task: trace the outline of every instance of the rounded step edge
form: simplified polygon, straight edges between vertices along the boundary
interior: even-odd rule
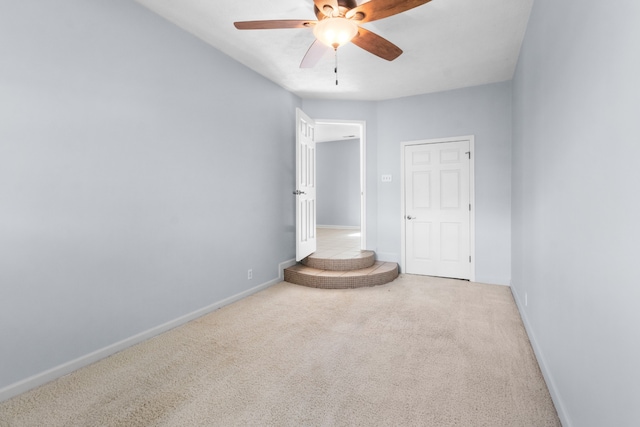
[[[371,267],[363,269],[345,272],[340,272],[314,269],[300,264],[295,265],[284,270],[284,278],[286,282],[314,288],[331,289],[349,289],[382,285],[391,282],[399,276],[398,264],[390,262],[377,262]]]
[[[336,271],[347,271],[358,270],[372,267],[376,261],[375,252],[366,250],[362,250],[358,256],[350,258],[345,258],[341,259],[337,258],[323,258],[314,254],[312,254],[302,260],[301,263],[305,266],[321,270]]]

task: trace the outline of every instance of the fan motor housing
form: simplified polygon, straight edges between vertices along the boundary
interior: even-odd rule
[[[344,16],[349,10],[354,8],[358,6],[356,0],[338,0],[339,12],[340,16]],[[324,13],[318,9],[318,7],[314,5],[314,11],[319,20],[324,18]]]

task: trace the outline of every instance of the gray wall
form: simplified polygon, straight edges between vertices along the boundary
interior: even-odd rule
[[[476,265],[476,281],[508,285],[511,278],[511,216],[510,212],[511,194],[511,86],[509,82],[452,91],[377,102],[347,102],[303,100],[303,109],[314,118],[367,121],[367,247],[376,251],[380,259],[399,262],[401,254],[401,143],[405,141],[471,135],[475,135]],[[392,174],[392,183],[379,183],[381,174]]]
[[[554,2],[535,1],[514,81],[513,181],[513,290],[565,426],[637,426],[640,421],[640,309],[640,284],[637,267],[640,237],[640,202],[638,196],[640,145],[640,49],[640,3],[631,1],[611,2],[561,0]]]
[[[378,175],[392,174],[393,182],[379,185],[378,200],[378,251],[388,259],[399,261],[401,250],[401,142],[405,141],[475,135],[475,219],[476,281],[490,283],[508,285],[511,277],[510,266],[510,192],[511,86],[508,82],[380,102],[378,112]]]
[[[317,212],[317,225],[343,226],[360,226],[361,219],[360,192],[360,139],[322,142],[316,145]]]
[[[3,3],[0,15],[0,323],[0,390],[4,387],[276,278],[279,263],[294,257],[294,203],[290,192],[294,185],[294,117],[301,100],[129,0],[92,1],[66,0],[51,2],[24,0]],[[247,268],[253,268],[254,280],[247,281]]]

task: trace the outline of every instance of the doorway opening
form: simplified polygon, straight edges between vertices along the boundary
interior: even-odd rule
[[[315,119],[316,129],[317,158],[316,171],[318,183],[318,223],[317,227],[318,249],[341,244],[355,244],[359,250],[366,250],[366,125],[364,121]],[[327,188],[323,188],[323,180],[326,184]],[[326,157],[322,154],[326,150]]]

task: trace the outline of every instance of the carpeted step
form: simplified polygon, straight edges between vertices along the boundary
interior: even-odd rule
[[[391,282],[398,277],[398,264],[389,262],[375,262],[372,266],[362,269],[347,271],[339,271],[323,270],[306,266],[302,264],[297,264],[284,270],[284,278],[287,282],[309,287],[328,289],[345,289],[375,286]]]
[[[354,255],[351,255],[345,258],[338,257],[324,258],[321,251],[310,255],[301,261],[303,265],[320,270],[339,271],[347,271],[365,269],[373,266],[375,262],[375,252],[366,250],[363,250]]]

